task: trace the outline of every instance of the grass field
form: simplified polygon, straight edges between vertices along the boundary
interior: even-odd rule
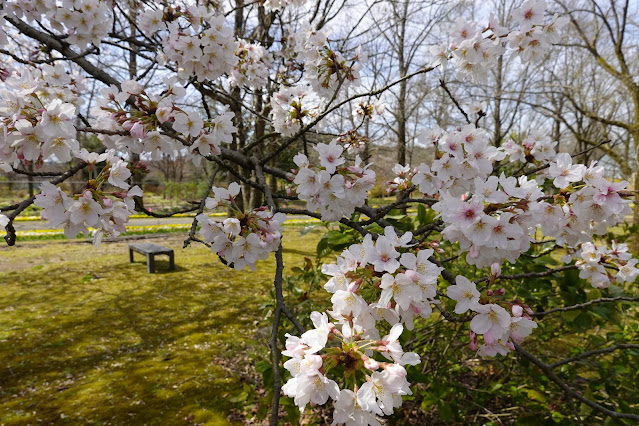
[[[167,263],[158,258],[158,274],[148,274],[141,255],[134,264],[129,264],[127,242],[103,244],[98,250],[85,243],[27,242],[11,248],[0,246],[0,424],[202,424],[251,423],[251,413],[238,414],[234,401],[252,378],[252,363],[266,352],[267,330],[259,330],[258,325],[262,314],[259,305],[268,301],[274,267],[273,257],[258,264],[258,270],[237,272],[224,266],[205,246],[194,246],[181,250],[183,235],[173,235],[152,241],[175,248],[177,271],[166,272]],[[285,230],[284,257],[287,268],[303,264],[303,257],[314,255],[318,232],[300,236],[298,229]]]

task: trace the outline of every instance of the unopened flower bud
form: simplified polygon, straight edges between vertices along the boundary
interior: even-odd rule
[[[367,370],[375,371],[380,368],[379,367],[379,363],[375,360],[364,355],[362,355],[362,359],[364,360],[364,366]]]
[[[405,271],[404,275],[411,279],[415,283],[419,281],[420,277],[420,275],[415,271],[410,269]]]
[[[496,262],[491,265],[491,274],[494,275],[499,276],[501,273],[501,268],[499,263]]]

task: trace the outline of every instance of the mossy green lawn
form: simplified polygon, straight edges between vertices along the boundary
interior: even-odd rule
[[[84,243],[26,243],[0,251],[0,424],[68,423],[77,424],[178,424],[190,423],[227,424],[229,414],[235,407],[232,401],[251,375],[251,355],[266,351],[267,331],[260,334],[256,325],[263,315],[258,305],[269,301],[274,271],[273,255],[268,261],[259,262],[257,271],[236,271],[224,266],[206,247],[195,245],[183,250],[181,235],[152,240],[176,251],[176,271],[166,272],[167,262],[158,257],[156,274],[148,274],[143,256],[129,264],[127,242],[104,244],[98,249]],[[319,235],[313,232],[303,236],[295,229],[285,231],[284,255],[286,268],[302,265],[304,256],[313,256]]]

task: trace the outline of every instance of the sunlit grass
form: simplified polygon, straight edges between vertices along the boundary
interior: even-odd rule
[[[234,405],[230,400],[238,393],[250,373],[251,354],[266,350],[266,336],[257,334],[256,323],[261,319],[260,304],[268,300],[274,272],[273,257],[259,264],[257,271],[235,271],[224,266],[206,247],[192,246],[183,251],[181,235],[155,241],[176,250],[176,272],[165,271],[168,263],[158,256],[156,274],[148,274],[141,255],[130,265],[126,243],[105,244],[97,249],[85,243],[25,243],[17,247],[0,249],[0,414],[2,424],[24,424],[68,422],[79,424],[183,424],[187,423],[228,424],[227,416]],[[318,233],[301,236],[295,229],[285,233],[285,263],[288,268],[301,265],[304,256],[313,256]]]

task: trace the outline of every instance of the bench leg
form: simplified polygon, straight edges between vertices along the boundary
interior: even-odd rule
[[[131,249],[129,249],[129,253],[130,263],[133,263],[134,261],[133,250]]]
[[[173,270],[175,269],[174,258],[174,253],[172,252],[170,253],[169,254],[169,270]]]
[[[155,273],[155,259],[153,254],[148,254],[147,257],[147,265],[148,273]]]

